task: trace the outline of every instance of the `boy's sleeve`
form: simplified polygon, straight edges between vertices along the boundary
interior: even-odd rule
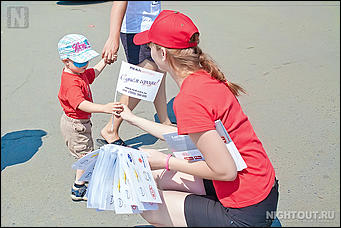
[[[95,72],[93,68],[90,68],[88,69],[84,72],[87,78],[88,78],[89,84],[92,84],[95,79]]]

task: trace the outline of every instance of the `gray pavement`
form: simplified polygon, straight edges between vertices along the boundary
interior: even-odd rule
[[[238,98],[264,146],[275,168],[280,185],[280,198],[278,208],[278,216],[283,226],[340,226],[340,5],[338,1],[289,2],[211,1],[163,1],[162,9],[178,10],[190,16],[197,25],[201,33],[201,49],[213,57],[230,80],[244,86],[248,94]],[[29,2],[1,1],[1,222],[1,226],[92,226],[131,226],[149,224],[139,215],[117,215],[111,211],[100,212],[87,208],[85,202],[73,203],[69,196],[74,171],[70,168],[74,161],[69,157],[59,129],[59,119],[62,111],[57,98],[62,64],[58,59],[57,44],[60,38],[68,33],[79,33],[87,36],[94,49],[100,53],[108,36],[111,2],[92,4],[61,6],[54,1],[40,2]],[[120,63],[125,57],[121,46],[118,62],[105,68],[91,87],[95,103],[105,103],[113,100]],[[166,148],[165,143],[155,139],[139,129],[123,123],[120,130],[121,137],[132,145],[154,148]],[[156,112],[152,103],[142,101],[133,112],[152,121]],[[100,130],[110,118],[105,114],[93,114],[93,139],[99,138]],[[166,86],[168,101],[175,97],[179,90],[168,75]],[[98,56],[90,65],[100,60]]]

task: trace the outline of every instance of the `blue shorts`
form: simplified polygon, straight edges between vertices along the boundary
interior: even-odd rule
[[[126,58],[128,63],[132,64],[137,65],[144,61],[146,58],[150,61],[154,62],[152,58],[151,59],[151,54],[150,49],[147,44],[141,45],[135,45],[133,42],[133,37],[137,34],[120,33],[120,35],[121,41],[125,51]]]
[[[241,227],[245,226],[258,227],[270,227],[274,219],[275,218],[267,218],[266,213],[267,211],[271,212],[271,211],[275,212],[277,209],[278,198],[279,194],[278,189],[278,180],[276,179],[272,189],[268,196],[262,201],[254,205],[241,208],[228,208],[223,206],[218,199],[213,185],[212,181],[203,179],[206,192],[206,195],[201,195],[191,194],[185,197],[185,218],[188,227]]]

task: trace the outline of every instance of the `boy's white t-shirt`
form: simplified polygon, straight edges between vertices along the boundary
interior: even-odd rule
[[[151,26],[155,19],[161,11],[161,2],[159,1],[128,1],[126,12],[122,23],[121,30],[122,33],[139,33],[144,31],[150,29]]]

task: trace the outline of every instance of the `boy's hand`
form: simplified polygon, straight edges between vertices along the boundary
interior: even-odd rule
[[[103,106],[103,112],[105,113],[118,115],[123,110],[121,106],[117,104],[121,104],[118,102],[110,102],[112,103],[108,103],[104,105]]]

